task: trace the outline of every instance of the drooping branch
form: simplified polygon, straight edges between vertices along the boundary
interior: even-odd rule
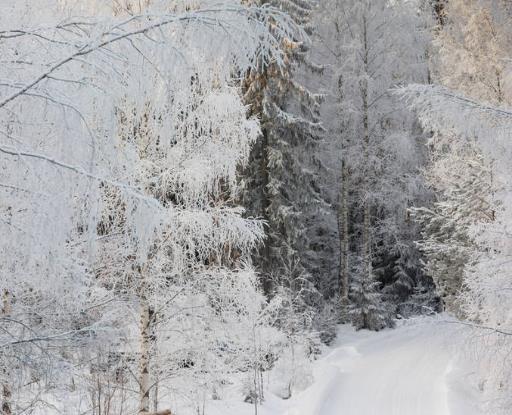
[[[494,124],[494,127],[512,126],[512,110],[505,107],[498,107],[487,103],[474,100],[460,93],[438,85],[411,84],[407,86],[394,89],[394,93],[402,97],[410,106],[413,109],[424,115],[436,115],[443,119],[449,119],[453,121],[463,118],[466,125],[472,121],[471,118],[477,117],[480,122],[485,117]]]
[[[264,25],[270,20],[281,22],[282,26],[281,30],[267,31],[269,38],[267,39],[273,47],[257,51],[264,60],[275,59],[279,65],[282,60],[280,49],[280,37],[290,31],[296,31],[301,32],[286,15],[277,9],[270,7],[221,7],[194,11],[180,15],[168,15],[161,17],[159,21],[152,21],[156,16],[144,15],[137,15],[105,31],[100,35],[98,39],[107,38],[96,43],[88,43],[52,65],[45,71],[16,91],[0,101],[0,109],[5,106],[50,77],[53,73],[72,62],[120,41],[135,37],[139,35],[143,35],[171,24],[189,21],[205,25],[220,27],[225,30],[227,23],[218,18],[219,13],[245,14],[249,20],[257,24]],[[144,19],[148,20],[148,25],[121,33],[115,32],[120,28],[130,22]],[[20,31],[12,31],[17,35]],[[256,40],[262,43],[262,38]]]
[[[44,335],[35,335],[31,337],[23,339],[17,339],[13,340],[0,344],[0,349],[29,343],[36,343],[57,341],[71,338],[79,334],[96,331],[91,327],[87,327],[80,329],[67,331],[54,334]],[[14,320],[10,319],[11,323]]]
[[[42,154],[20,150],[8,147],[0,146],[0,152],[12,156],[30,158],[42,161],[86,177],[93,180],[111,185],[125,192],[130,195],[147,202],[152,205],[159,207],[158,201],[155,199],[145,195],[135,188],[126,184],[93,174],[78,166],[71,165],[48,156]]]

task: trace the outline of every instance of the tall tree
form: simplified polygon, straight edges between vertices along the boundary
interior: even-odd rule
[[[7,63],[3,66],[0,102],[2,189],[10,195],[0,203],[10,217],[1,223],[3,233],[13,236],[1,242],[2,258],[0,289],[9,291],[15,298],[6,331],[1,333],[2,371],[13,375],[10,380],[2,375],[1,383],[11,382],[13,413],[30,397],[27,376],[39,385],[47,380],[36,374],[44,359],[20,365],[15,356],[30,355],[33,350],[61,366],[46,383],[66,386],[72,374],[84,375],[88,350],[109,349],[114,352],[100,365],[90,366],[91,373],[107,370],[111,360],[125,360],[119,369],[136,371],[133,362],[137,362],[138,413],[149,413],[149,396],[161,383],[157,367],[166,375],[185,374],[190,365],[200,368],[188,379],[199,391],[211,386],[225,368],[227,344],[239,351],[236,335],[216,336],[226,324],[241,324],[250,309],[257,310],[262,307],[247,254],[263,238],[259,221],[242,218],[242,209],[235,204],[237,166],[248,161],[250,147],[260,132],[257,119],[247,117],[239,89],[233,86],[232,74],[272,61],[278,67],[283,65],[282,38],[290,36],[296,25],[276,9],[241,6],[237,1],[217,6],[208,3],[192,8],[187,5],[169,10],[165,1],[154,1],[144,10],[127,6],[112,13],[110,2],[88,2],[82,4],[48,1],[47,7],[20,12],[3,33],[0,47]],[[186,363],[191,341],[200,351],[192,363]],[[179,341],[161,333],[163,329],[185,332]],[[206,369],[206,361],[217,359],[222,369]],[[138,328],[128,317],[138,310]],[[171,355],[155,353],[163,343]],[[68,18],[79,11],[82,17]]]
[[[323,21],[327,23],[324,29],[324,47],[334,65],[332,90],[336,92],[333,99],[337,111],[331,128],[338,141],[337,147],[340,152],[338,168],[338,213],[340,248],[339,284],[341,296],[346,298],[353,284],[354,316],[362,327],[380,329],[389,322],[389,313],[384,310],[379,285],[385,284],[390,296],[403,301],[413,292],[413,287],[423,282],[420,274],[415,273],[420,258],[414,246],[415,225],[408,220],[407,209],[425,193],[417,167],[422,164],[422,134],[413,117],[389,92],[392,87],[401,83],[426,81],[427,73],[425,54],[428,39],[425,32],[427,21],[419,11],[418,5],[408,2],[390,3],[386,1],[341,2],[333,1],[324,4]],[[400,36],[405,31],[412,34],[407,37]]]
[[[512,364],[508,355],[512,349],[511,336],[510,306],[512,302],[508,288],[512,280],[506,264],[510,261],[510,235],[507,229],[510,223],[510,144],[508,139],[511,129],[512,114],[508,107],[512,104],[510,84],[509,46],[511,38],[509,5],[501,1],[465,1],[451,0],[445,7],[446,17],[445,22],[436,39],[437,55],[433,62],[438,86],[412,86],[406,89],[406,96],[417,111],[425,127],[434,131],[432,150],[433,162],[426,173],[434,178],[438,200],[432,212],[422,212],[421,217],[424,228],[422,244],[427,251],[432,274],[441,286],[450,286],[457,310],[467,318],[476,331],[473,341],[483,353],[478,353],[478,363],[482,389],[486,397],[486,411],[495,415],[509,412]]]
[[[458,136],[456,132],[442,130],[430,139],[431,159],[427,174],[428,181],[436,193],[437,200],[432,209],[417,211],[417,217],[424,229],[423,240],[420,245],[427,255],[427,270],[434,278],[441,291],[446,308],[460,313],[460,305],[457,300],[459,292],[463,289],[463,275],[469,258],[477,255],[479,249],[471,235],[470,227],[478,223],[488,223],[494,221],[495,211],[491,201],[496,183],[493,177],[492,159],[484,157],[477,141],[471,137]],[[478,1],[465,2],[454,0],[443,6],[444,24],[435,33],[432,61],[432,75],[434,81],[467,94],[471,97],[498,105],[510,100],[510,91],[507,73],[507,45],[510,35],[506,27],[506,19],[500,2],[485,4]]]
[[[318,121],[318,110],[321,97],[312,93],[297,81],[297,66],[302,63],[312,68],[305,57],[310,43],[305,33],[310,31],[309,21],[314,1],[277,1],[279,8],[289,13],[296,22],[302,26],[304,33],[284,40],[283,45],[286,51],[286,66],[280,69],[274,65],[248,73],[245,82],[245,100],[250,106],[252,113],[261,117],[262,137],[253,150],[251,164],[245,174],[246,190],[244,198],[250,214],[263,217],[267,223],[267,235],[265,246],[260,250],[257,260],[262,276],[262,282],[266,292],[271,295],[282,283],[280,278],[290,278],[296,281],[292,284],[298,291],[307,292],[301,288],[302,282],[312,281],[312,265],[308,263],[307,253],[310,248],[306,210],[309,204],[322,209],[322,197],[315,185],[314,168],[312,164],[311,151],[322,129]],[[265,0],[256,4],[267,4]]]

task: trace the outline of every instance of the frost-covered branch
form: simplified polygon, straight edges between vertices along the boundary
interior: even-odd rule
[[[106,177],[101,177],[87,171],[81,167],[68,164],[51,157],[38,153],[20,150],[8,147],[0,146],[0,152],[10,156],[30,158],[39,160],[89,178],[101,183],[106,183],[120,189],[130,195],[143,200],[158,208],[158,203],[153,199],[143,194],[135,188],[126,184],[112,180]],[[9,185],[4,185],[12,188],[16,186]]]
[[[282,65],[283,59],[280,43],[282,37],[295,31],[300,33],[300,29],[283,13],[277,9],[270,7],[242,7],[229,6],[209,9],[201,9],[180,15],[136,15],[107,29],[97,36],[97,40],[87,43],[67,56],[52,64],[43,72],[34,79],[0,101],[0,109],[47,79],[55,72],[70,63],[109,46],[123,40],[146,34],[172,24],[189,22],[200,25],[217,27],[226,32],[229,37],[235,37],[237,32],[242,31],[248,36],[253,36],[251,40],[262,45],[257,50],[259,59],[251,58],[251,65],[259,64],[261,60],[266,63],[273,59],[278,65]],[[256,35],[229,21],[226,17],[232,14],[242,16],[250,23],[262,26],[263,30],[258,31]],[[26,34],[34,34],[36,33],[19,30],[8,31],[6,36],[15,37]],[[271,33],[266,28],[270,21],[274,22],[274,29]],[[140,27],[134,28],[125,26],[135,21]],[[121,33],[117,33],[118,29],[122,29]],[[63,26],[57,26],[58,30]]]
[[[499,107],[472,99],[459,92],[437,85],[412,84],[407,86],[395,89],[395,93],[404,99],[411,108],[418,112],[422,120],[430,126],[443,130],[451,127],[463,134],[471,134],[475,132],[483,132],[488,133],[489,129],[498,130],[512,128],[512,110],[505,107]]]

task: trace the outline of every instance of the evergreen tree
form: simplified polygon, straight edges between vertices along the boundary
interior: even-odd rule
[[[512,324],[510,310],[512,305],[510,263],[512,240],[508,229],[512,216],[510,197],[511,158],[510,135],[512,128],[510,69],[510,43],[512,39],[510,1],[451,0],[445,4],[443,25],[437,33],[433,63],[434,80],[441,85],[429,87],[414,85],[405,89],[407,98],[418,112],[423,125],[434,132],[431,158],[432,162],[427,171],[436,193],[437,201],[432,210],[421,210],[418,215],[424,229],[421,247],[427,251],[427,266],[437,282],[450,296],[446,304],[468,320],[473,327],[472,338],[476,346],[481,390],[485,396],[485,411],[494,414],[510,413],[511,379]]]
[[[323,130],[318,120],[321,96],[314,94],[296,80],[300,65],[315,71],[321,71],[307,60],[307,55],[310,42],[307,35],[311,31],[310,18],[315,2],[308,0],[284,0],[270,3],[289,13],[296,22],[301,25],[304,31],[301,36],[286,39],[283,43],[286,54],[286,66],[282,68],[271,65],[249,73],[244,80],[245,102],[250,105],[251,114],[256,114],[261,118],[262,136],[253,149],[249,168],[244,172],[245,190],[243,199],[250,215],[265,218],[267,239],[255,260],[261,274],[262,284],[267,295],[272,296],[280,286],[287,286],[304,296],[303,300],[311,306],[318,306],[319,296],[315,290],[301,290],[299,282],[307,280],[310,287],[320,286],[323,270],[321,255],[328,245],[311,239],[311,235],[325,235],[328,231],[318,223],[322,218],[322,211],[329,209],[318,183],[318,175],[322,168],[314,154],[317,143]],[[297,282],[290,284],[285,283],[290,279]],[[261,1],[255,3],[262,4],[267,2]]]
[[[451,311],[459,312],[460,308],[458,301],[463,285],[463,278],[468,259],[476,256],[479,248],[470,235],[470,228],[476,224],[494,221],[494,209],[487,199],[491,194],[492,172],[477,149],[474,141],[467,141],[460,137],[445,133],[430,140],[430,150],[437,155],[432,162],[427,173],[428,182],[437,195],[437,200],[431,208],[412,208],[412,215],[422,228],[422,239],[417,243],[426,256],[425,271],[432,276],[446,308]]]
[[[463,276],[469,259],[477,256],[479,249],[470,232],[472,225],[494,222],[495,212],[491,202],[494,189],[492,168],[493,160],[484,156],[474,137],[463,136],[445,128],[433,135],[429,141],[430,161],[425,177],[436,194],[436,201],[432,208],[413,209],[415,218],[422,225],[422,239],[419,245],[426,255],[426,271],[434,278],[447,309],[460,313],[460,304],[457,299],[463,287]],[[442,5],[443,23],[436,32],[434,40],[434,53],[432,59],[432,79],[450,88],[455,88],[475,98],[500,105],[505,99],[511,100],[505,68],[507,45],[507,31],[498,1],[492,8],[477,0],[466,1],[454,0]]]
[[[381,283],[377,281],[374,277],[363,277],[363,273],[355,273],[352,279],[352,283],[350,287],[350,297],[349,316],[353,325],[357,329],[369,329],[377,331],[387,327],[392,327],[394,323],[389,308],[383,301],[380,289]]]

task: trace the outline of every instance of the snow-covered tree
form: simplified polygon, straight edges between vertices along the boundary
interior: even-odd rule
[[[354,284],[354,307],[364,309],[360,301],[363,297],[373,302],[372,310],[384,310],[378,281],[387,285],[388,293],[404,301],[422,277],[416,271],[419,255],[413,244],[416,227],[409,221],[407,210],[415,201],[425,196],[418,168],[423,162],[421,130],[415,125],[415,119],[389,92],[390,88],[401,83],[427,81],[425,54],[428,39],[426,31],[427,23],[415,2],[390,2],[384,1],[325,2],[320,22],[327,23],[323,28],[324,48],[333,65],[331,89],[333,93],[332,104],[337,112],[327,111],[335,121],[331,125],[331,133],[336,139],[335,148],[340,152],[338,169],[338,232],[340,240],[340,261],[339,284],[341,297],[349,297],[350,286]],[[377,321],[377,318],[364,318],[360,321]],[[411,33],[406,37],[402,36],[403,32]],[[369,290],[364,296],[361,290]]]
[[[492,159],[482,155],[481,150],[473,137],[460,136],[446,128],[441,132],[437,132],[429,141],[431,159],[426,175],[431,186],[435,191],[437,200],[432,209],[421,209],[415,214],[423,229],[423,239],[419,244],[427,256],[426,270],[436,281],[447,308],[460,313],[456,298],[462,287],[463,273],[469,258],[473,258],[479,250],[470,236],[471,225],[493,222],[495,214],[492,200],[494,189]],[[510,40],[510,32],[506,27],[507,18],[500,2],[460,1],[456,0],[443,5],[443,23],[435,33],[432,61],[432,77],[434,81],[463,92],[477,99],[499,104],[510,98],[509,82],[506,70],[507,45]]]
[[[317,221],[326,205],[316,184],[318,168],[315,164],[314,149],[322,128],[318,122],[318,113],[321,96],[310,92],[299,80],[298,73],[303,67],[320,71],[306,58],[310,42],[305,33],[311,33],[310,17],[316,2],[289,0],[273,2],[256,1],[257,4],[274,4],[288,13],[304,30],[303,35],[290,37],[282,41],[286,55],[286,65],[280,68],[274,65],[252,71],[245,78],[245,101],[261,119],[262,137],[254,148],[250,165],[244,173],[246,188],[244,195],[245,204],[252,215],[263,217],[268,224],[266,241],[257,258],[257,263],[262,275],[262,281],[266,292],[271,295],[282,284],[279,277],[289,278],[290,268],[295,273],[291,278],[314,280],[313,273],[320,274],[318,262],[316,257],[320,249],[311,242],[311,235],[315,226],[314,219],[308,222],[308,218],[315,217]]]
[[[471,225],[493,222],[495,209],[487,199],[492,191],[492,172],[475,146],[474,140],[466,140],[448,132],[442,134],[436,134],[429,140],[429,147],[432,154],[431,162],[426,173],[427,180],[438,199],[431,208],[421,207],[412,209],[412,215],[422,228],[422,238],[417,243],[426,256],[425,271],[433,277],[440,295],[443,299],[446,309],[459,313],[458,297],[462,288],[464,271],[469,258],[473,258],[479,250],[470,236]]]
[[[508,75],[508,47],[510,40],[510,31],[508,27],[510,17],[506,12],[502,1],[458,0],[451,0],[443,7],[444,23],[439,29],[434,38],[434,50],[432,70],[434,80],[441,83],[449,88],[467,92],[474,97],[488,102],[501,103],[510,101],[510,79]]]
[[[263,307],[249,263],[249,252],[263,237],[260,222],[241,218],[242,210],[233,201],[237,192],[236,169],[248,161],[249,149],[260,132],[257,120],[249,118],[231,74],[271,62],[278,67],[285,62],[280,43],[296,28],[283,13],[273,8],[244,7],[235,1],[218,6],[210,2],[172,7],[161,1],[145,2],[143,10],[126,5],[112,9],[110,2],[73,3],[48,1],[47,6],[36,10],[9,3],[13,13],[0,36],[3,59],[0,104],[1,118],[2,188],[10,197],[1,200],[9,219],[2,222],[2,232],[13,237],[2,241],[1,289],[4,294],[2,348],[2,377],[8,410],[16,411],[36,391],[18,389],[18,385],[51,384],[53,379],[40,379],[27,363],[15,363],[20,351],[40,348],[43,355],[57,341],[61,347],[54,349],[61,370],[55,375],[73,380],[73,373],[88,368],[75,359],[86,359],[78,345],[88,346],[89,351],[113,349],[115,359],[127,359],[119,369],[136,371],[140,413],[150,412],[149,395],[162,390],[162,377],[176,375],[191,365],[185,353],[193,353],[193,345],[201,351],[192,362],[202,380],[192,378],[198,390],[209,390],[229,364],[225,361],[229,343],[237,340],[223,329],[244,319],[247,307]],[[217,360],[221,365],[205,371],[204,364]],[[183,333],[179,342],[169,333]],[[32,377],[33,384],[20,377]],[[138,315],[137,321],[125,317]]]
[[[421,116],[422,123],[427,127],[442,134],[456,133],[460,140],[476,139],[479,155],[493,160],[491,173],[493,177],[492,199],[481,199],[477,193],[475,203],[481,207],[482,220],[476,220],[472,209],[470,219],[458,220],[460,211],[463,216],[463,202],[446,204],[446,212],[453,216],[452,235],[456,235],[458,227],[471,242],[471,249],[468,249],[461,281],[461,288],[457,297],[460,309],[475,329],[473,341],[476,346],[482,388],[487,397],[488,413],[505,414],[510,407],[510,376],[512,372],[510,356],[512,334],[509,309],[512,303],[509,287],[512,280],[508,267],[512,251],[509,229],[512,216],[509,208],[510,188],[510,162],[511,152],[508,136],[512,126],[512,111],[504,107],[496,107],[438,86],[411,86],[401,91]],[[480,177],[480,165],[475,180]],[[489,217],[490,207],[493,213]]]
[[[488,413],[507,413],[509,406],[510,376],[512,369],[509,354],[512,347],[511,341],[510,308],[512,301],[509,290],[511,279],[507,266],[510,261],[510,235],[508,231],[511,215],[509,211],[510,179],[510,161],[511,152],[507,137],[511,128],[512,112],[503,107],[496,107],[440,87],[411,86],[405,90],[405,94],[413,106],[419,111],[423,123],[427,127],[445,134],[455,131],[461,140],[476,138],[477,149],[483,157],[493,160],[491,173],[493,178],[492,198],[484,199],[478,198],[476,206],[484,206],[481,210],[482,220],[472,220],[476,211],[472,210],[470,220],[454,222],[453,228],[466,225],[462,229],[470,239],[472,248],[464,264],[464,272],[462,276],[462,288],[458,294],[459,307],[475,328],[475,336],[473,340],[477,348],[483,392],[487,395]],[[464,202],[458,205],[452,204],[447,211],[458,219],[458,211],[464,208]]]
[[[236,166],[247,160],[251,143],[257,138],[259,131],[256,120],[246,120],[245,109],[235,91],[224,87],[227,81],[218,79],[219,74],[196,69],[189,73],[191,92],[183,91],[183,87],[172,87],[173,95],[162,94],[162,101],[148,91],[141,91],[138,96],[152,103],[133,110],[127,109],[120,116],[120,145],[126,146],[135,158],[135,165],[126,165],[124,175],[135,173],[134,182],[165,208],[154,210],[138,202],[118,200],[116,205],[120,211],[113,220],[117,225],[102,224],[106,235],[113,233],[120,236],[106,239],[102,251],[106,256],[99,264],[102,280],[121,294],[133,296],[140,309],[140,359],[144,359],[139,370],[139,381],[145,401],[141,403],[141,411],[149,411],[150,360],[153,337],[159,337],[160,330],[152,327],[161,326],[163,332],[173,327],[173,317],[189,307],[211,309],[200,313],[186,313],[188,325],[191,319],[199,318],[210,326],[216,315],[224,321],[226,295],[231,295],[234,302],[240,293],[226,291],[227,287],[251,274],[242,272],[248,253],[262,240],[263,234],[258,222],[240,218],[241,210],[232,206],[230,193],[236,184]],[[202,343],[195,335],[189,346],[190,350]],[[168,341],[177,346],[172,336],[165,336],[162,342]],[[243,283],[239,288],[246,290],[252,285]],[[109,202],[108,217],[113,213]],[[161,360],[157,365],[162,370]],[[164,347],[165,353],[172,351]],[[170,320],[170,325],[163,323]]]
[[[510,235],[507,229],[510,225],[510,145],[507,138],[511,132],[510,62],[509,44],[511,38],[510,21],[512,14],[506,1],[463,1],[453,0],[443,5],[443,25],[437,31],[433,60],[434,81],[444,86],[411,86],[405,90],[406,97],[419,114],[423,125],[434,132],[431,145],[432,162],[426,173],[438,199],[432,210],[417,210],[424,229],[420,244],[427,253],[427,266],[440,287],[448,291],[451,302],[456,301],[456,307],[475,327],[474,343],[478,359],[481,387],[486,396],[487,413],[500,414],[509,412],[512,365],[509,355],[512,346],[510,332],[510,308],[512,303],[509,287],[512,280],[507,268],[510,261]]]

